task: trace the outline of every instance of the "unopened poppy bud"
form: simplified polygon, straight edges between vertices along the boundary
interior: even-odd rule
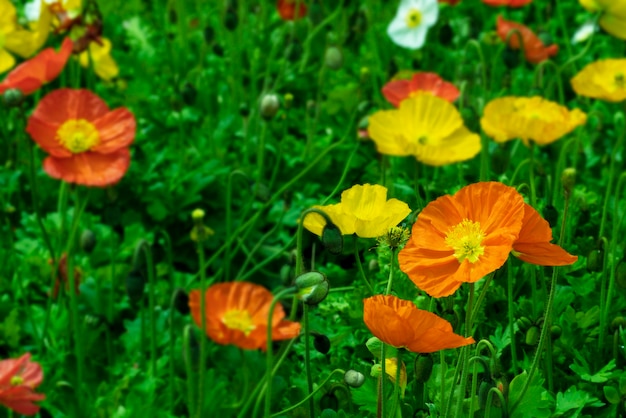
[[[192,211],[192,219],[196,222],[198,222],[202,221],[205,216],[205,211],[199,208]]]
[[[419,383],[426,383],[429,379],[432,373],[433,365],[433,360],[431,354],[425,354],[421,355],[418,355],[416,359],[414,364],[415,380]]]
[[[368,268],[369,272],[376,272],[380,270],[379,263],[377,259],[371,259],[368,264]]]
[[[190,312],[189,303],[189,298],[188,294],[184,289],[180,288],[176,288],[173,293],[173,305],[176,310],[182,315],[186,315]]]
[[[285,109],[289,109],[291,108],[293,104],[294,98],[293,94],[289,93],[286,93],[283,98],[284,99],[284,103]]]
[[[620,327],[625,328],[626,328],[626,318],[622,316],[618,316],[613,319],[611,323],[611,331],[614,332],[615,330],[619,330]]]
[[[540,331],[539,333],[539,329],[537,326],[533,326],[527,330],[525,338],[525,343],[532,346],[536,345],[539,339]]]
[[[595,249],[588,253],[586,266],[588,271],[593,272],[599,272],[603,270],[604,254],[603,249]]]
[[[505,65],[509,70],[515,68],[519,66],[521,60],[519,51],[512,49],[508,47],[504,49],[502,56]]]
[[[409,229],[395,226],[390,228],[387,232],[378,238],[378,243],[383,246],[388,247],[393,250],[395,250],[404,246],[408,240],[410,236]]]
[[[339,402],[337,398],[334,394],[334,392],[327,392],[327,393],[323,395],[320,399],[320,409],[323,410],[327,409],[338,410],[339,406]]]
[[[367,67],[361,67],[360,72],[360,76],[361,82],[364,82],[368,80],[371,72],[369,68]]]
[[[333,70],[337,70],[341,68],[343,63],[343,55],[340,49],[334,46],[327,47],[325,54],[325,63],[327,67]]]
[[[560,326],[556,325],[552,325],[550,329],[551,336],[553,340],[554,340],[558,339],[561,335],[562,333],[562,329]]]
[[[145,279],[143,275],[140,270],[133,269],[126,277],[126,286],[127,294],[132,304],[138,303],[142,298],[144,291],[145,283]]]
[[[552,228],[557,224],[558,218],[558,212],[556,208],[552,205],[548,203],[543,209],[542,213],[543,217],[548,223],[551,228]]]
[[[329,291],[329,283],[324,274],[316,271],[311,271],[298,276],[295,280],[295,285],[298,290],[297,297],[308,305],[316,305],[325,299]]]
[[[524,316],[525,317],[520,317],[517,321],[518,328],[523,331],[525,331],[531,327],[532,325],[532,321],[528,318]]]
[[[564,191],[568,196],[571,192],[575,184],[576,178],[576,169],[570,167],[564,169],[561,175],[561,180]]]
[[[95,247],[97,242],[95,235],[92,230],[86,229],[81,233],[80,240],[80,245],[81,249],[87,253],[91,253]]]
[[[21,90],[12,88],[5,90],[3,97],[3,101],[6,106],[11,107],[16,107],[21,105],[24,100],[24,95]]]
[[[314,338],[314,348],[319,352],[323,354],[328,354],[329,351],[331,347],[331,344],[329,339],[326,335],[319,333],[312,333]]]
[[[260,109],[260,113],[262,117],[266,120],[270,120],[275,116],[279,109],[280,105],[278,97],[274,94],[265,94],[261,100]]]
[[[341,254],[343,249],[343,236],[341,231],[335,224],[331,223],[327,223],[324,227],[322,231],[321,239],[324,246],[328,252],[334,255]]]
[[[361,387],[364,383],[365,381],[365,375],[355,370],[348,370],[344,375],[344,382],[349,386],[353,388],[357,388]]]
[[[504,395],[505,399],[508,395],[508,391],[509,385],[508,380],[505,379],[507,378],[502,377],[501,378],[496,380],[495,385],[496,388]],[[504,407],[501,403],[500,398],[499,396],[494,396],[493,401],[493,405],[497,407]]]
[[[619,287],[623,289],[626,289],[626,263],[625,259],[622,259],[618,264],[616,268],[616,281]]]
[[[540,31],[537,35],[537,36],[542,42],[545,46],[549,46],[553,44],[553,39],[550,33],[545,31]]]
[[[479,407],[480,409],[484,409],[486,408],[489,390],[493,387],[491,383],[483,380],[480,384],[478,393]]]
[[[195,87],[189,82],[185,82],[181,88],[181,89],[180,93],[184,103],[189,106],[194,105],[197,94],[197,91]]]

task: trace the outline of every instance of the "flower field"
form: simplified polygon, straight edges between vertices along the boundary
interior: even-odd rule
[[[210,0],[0,0],[0,417],[194,417],[384,417],[525,418],[626,416],[626,159],[626,0]]]

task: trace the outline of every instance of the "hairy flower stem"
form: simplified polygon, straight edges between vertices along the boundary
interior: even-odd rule
[[[517,356],[516,341],[514,331],[514,317],[513,294],[514,280],[512,263],[510,257],[507,261],[507,307],[509,326],[509,330],[511,343],[511,354],[512,362],[513,374],[516,374],[518,369]]]
[[[307,303],[303,303],[303,325],[304,331],[305,353],[305,371],[307,379],[307,388],[309,396],[313,391],[313,384],[310,363],[310,338],[309,315],[309,307]],[[312,418],[315,416],[315,406],[314,399],[311,395],[309,398],[309,417]]]
[[[397,249],[396,248],[392,248],[391,250],[391,254],[389,266],[389,275],[386,290],[384,294],[387,295],[391,294],[393,280],[394,276],[394,261],[396,257],[397,253]]]
[[[469,346],[467,345],[461,348],[462,352],[460,361],[462,362],[462,367],[460,389],[455,416],[457,418],[461,418],[463,411],[463,406],[467,384],[469,367]],[[465,337],[471,336],[473,311],[474,307],[475,287],[474,283],[469,283],[469,294],[466,312]]]
[[[381,374],[379,378],[378,395],[377,414],[377,418],[385,418],[385,406],[384,385],[386,374],[386,349],[385,351],[386,345],[384,342],[381,342]]]

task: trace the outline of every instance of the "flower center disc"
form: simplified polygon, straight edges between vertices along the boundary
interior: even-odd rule
[[[480,256],[484,253],[484,246],[481,245],[484,238],[485,234],[482,230],[479,222],[474,222],[465,218],[461,223],[451,228],[446,236],[445,241],[447,245],[454,249],[454,255],[461,264],[466,258],[469,262],[474,263],[479,260]]]
[[[87,151],[100,142],[99,133],[93,124],[86,120],[82,119],[72,119],[65,122],[57,131],[57,138],[62,145],[72,153],[81,153]]]
[[[24,381],[24,379],[20,376],[12,376],[10,382],[11,386],[15,386],[22,385]]]
[[[617,75],[616,73],[614,80],[615,80],[615,84],[620,88],[626,87],[625,86],[625,78],[624,74],[620,73],[618,73]]]
[[[416,9],[410,9],[406,16],[406,23],[408,27],[412,29],[420,25],[422,19],[422,15],[420,11]]]
[[[222,319],[222,321],[228,328],[242,331],[247,337],[256,327],[248,311],[241,310],[232,310],[227,312]]]

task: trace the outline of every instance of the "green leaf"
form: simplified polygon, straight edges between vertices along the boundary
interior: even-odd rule
[[[613,370],[615,367],[615,360],[613,359],[601,369],[595,373],[592,372],[586,360],[578,352],[574,352],[577,362],[569,366],[571,370],[580,376],[583,380],[595,383],[603,383],[609,380],[614,375]]]
[[[550,408],[551,402],[548,397],[547,391],[541,386],[542,381],[537,374],[535,375],[530,385],[526,391],[522,399],[517,403],[521,394],[521,391],[528,378],[527,372],[523,372],[512,380],[509,387],[509,416],[512,418],[541,418],[551,416]],[[514,409],[511,408],[516,405]]]
[[[555,415],[560,415],[575,408],[578,414],[585,406],[592,406],[597,407],[602,406],[605,404],[583,390],[577,390],[575,386],[572,386],[563,393],[561,392],[557,393],[556,400],[556,406]],[[576,415],[568,414],[568,416],[574,416]]]
[[[603,390],[605,397],[609,403],[613,404],[617,404],[620,402],[621,398],[619,391],[614,387],[612,386],[605,386],[604,385]]]
[[[0,338],[0,341],[5,341],[10,347],[15,348],[19,345],[20,331],[20,327],[18,323],[18,313],[17,309],[12,309],[11,311],[0,326],[0,330],[2,333],[2,338]]]

